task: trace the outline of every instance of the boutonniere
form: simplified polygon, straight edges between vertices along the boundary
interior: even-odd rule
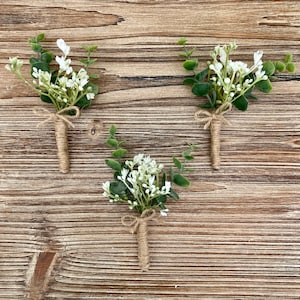
[[[211,139],[211,159],[213,169],[220,169],[220,133],[222,124],[231,125],[230,121],[224,115],[231,111],[234,107],[242,111],[247,111],[249,100],[258,98],[254,95],[255,89],[268,94],[272,89],[272,85],[270,80],[274,78],[275,71],[281,72],[285,71],[294,72],[295,67],[292,61],[292,55],[287,55],[284,61],[280,61],[274,62],[270,61],[262,62],[263,51],[256,51],[253,55],[253,64],[249,67],[246,62],[232,60],[230,56],[237,47],[237,43],[230,43],[223,46],[217,46],[210,53],[210,57],[204,68],[199,70],[199,61],[191,57],[195,49],[188,49],[186,45],[187,40],[183,38],[178,41],[178,44],[183,46],[184,52],[180,56],[185,60],[183,64],[184,69],[193,74],[184,79],[184,84],[191,86],[191,90],[194,95],[205,98],[207,100],[198,106],[201,108],[195,113],[195,119],[197,122],[204,123],[204,129],[210,129]]]
[[[9,58],[9,64],[6,65],[6,69],[12,72],[39,95],[42,101],[53,105],[54,112],[44,107],[37,107],[33,109],[33,112],[45,118],[39,125],[41,125],[50,121],[54,121],[55,127],[55,131],[59,162],[59,168],[62,173],[67,173],[69,169],[68,147],[67,136],[68,127],[74,128],[73,120],[79,117],[80,113],[80,109],[89,107],[98,92],[98,87],[90,81],[98,77],[93,74],[89,74],[89,67],[97,60],[90,57],[97,48],[97,46],[87,46],[83,47],[87,54],[87,58],[79,60],[83,65],[79,70],[75,71],[71,65],[72,61],[69,57],[70,48],[63,39],[59,39],[55,42],[61,53],[55,56],[51,51],[44,49],[42,43],[45,38],[45,34],[40,34],[29,40],[30,45],[36,56],[29,59],[32,81],[28,81],[22,73],[23,61],[17,57]],[[56,66],[52,63],[55,58]]]
[[[173,157],[174,167],[167,172],[163,164],[159,164],[153,158],[143,153],[136,154],[131,160],[123,158],[129,153],[124,147],[124,141],[119,141],[116,135],[117,131],[116,126],[111,126],[107,141],[107,145],[114,148],[111,159],[107,159],[106,164],[114,171],[114,180],[103,183],[104,196],[108,198],[111,203],[124,203],[135,213],[131,215],[126,215],[122,217],[122,225],[130,227],[131,232],[136,234],[138,245],[138,255],[140,268],[144,271],[148,270],[150,264],[148,244],[147,240],[148,226],[148,221],[157,219],[157,211],[160,211],[160,216],[166,216],[168,212],[167,203],[169,199],[178,200],[179,196],[173,188],[173,184],[183,187],[189,187],[190,181],[182,174],[189,171],[186,167],[186,162],[194,159],[192,152],[197,147],[189,144],[187,149],[182,152],[181,158]]]

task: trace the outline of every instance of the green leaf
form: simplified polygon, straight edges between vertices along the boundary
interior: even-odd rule
[[[42,46],[40,44],[36,43],[31,43],[31,48],[34,52],[39,53],[43,52],[42,51]]]
[[[279,61],[278,61],[276,62],[275,63],[275,67],[278,72],[284,72],[286,68],[286,66],[283,62]]]
[[[180,38],[177,43],[179,45],[185,45],[187,41],[187,39],[185,38]]]
[[[261,92],[268,93],[272,90],[272,85],[269,79],[265,80],[262,80],[256,83],[255,85],[256,89],[257,87]]]
[[[207,68],[205,69],[197,74],[196,74],[195,78],[199,81],[201,81],[208,75],[208,71],[209,69]]]
[[[156,204],[160,206],[162,205],[160,204],[165,204],[167,201],[167,197],[166,195],[162,195],[156,198],[155,199]]]
[[[116,126],[115,125],[111,125],[110,130],[109,128],[109,133],[112,137],[113,136],[116,134],[117,130]]]
[[[286,64],[286,68],[288,72],[294,73],[295,71],[295,67],[294,63],[290,62]]]
[[[110,192],[114,195],[116,194],[121,195],[125,192],[127,188],[125,184],[123,182],[119,181],[115,181],[110,183]]]
[[[169,192],[169,196],[175,200],[179,200],[179,195],[171,188]]]
[[[215,103],[212,103],[208,101],[209,102],[206,102],[202,104],[198,105],[198,107],[206,109],[214,108],[215,107]]]
[[[198,66],[198,62],[197,60],[190,59],[186,60],[183,64],[183,67],[187,70],[193,70]]]
[[[90,45],[86,46],[83,46],[81,47],[89,53],[96,51],[98,48],[98,46],[94,45]]]
[[[116,171],[121,171],[122,167],[120,163],[115,160],[111,159],[107,159],[109,160],[105,160],[106,164],[111,168]]]
[[[32,67],[31,69],[33,69],[33,67],[34,67],[38,69],[38,70],[41,69],[39,70],[50,72],[50,68],[48,63],[42,61],[38,61],[34,63],[30,66]],[[32,74],[32,70],[31,70],[31,74]]]
[[[187,150],[183,152],[182,155],[186,160],[193,160],[194,158],[195,157],[191,155],[191,151],[189,150]]]
[[[173,157],[173,162],[180,172],[182,169],[182,163],[175,157]]]
[[[29,61],[31,65],[32,65],[39,62],[39,60],[35,57],[30,57]]]
[[[273,62],[271,61],[265,61],[263,64],[263,69],[268,77],[273,75],[275,72],[275,66]]]
[[[76,107],[77,105],[78,107],[83,109],[88,108],[91,104],[91,100],[88,100],[86,96],[81,97],[76,103]]]
[[[196,82],[194,78],[188,77],[189,78],[185,78],[183,81],[183,84],[188,85],[192,85],[196,83],[194,82]]]
[[[35,39],[38,43],[39,42],[43,41],[45,38],[45,34],[43,33],[41,33],[39,34],[35,37]]]
[[[41,61],[42,61],[49,64],[53,59],[54,56],[52,52],[46,51],[47,52],[43,52],[41,56]]]
[[[184,176],[181,174],[175,174],[172,179],[173,182],[179,186],[184,187],[188,187],[190,185],[190,181]]]
[[[40,97],[42,101],[48,103],[52,103],[52,101],[49,97],[45,95],[41,95]]]
[[[285,57],[284,61],[285,63],[289,63],[293,61],[293,55],[291,54],[287,54]]]
[[[119,148],[117,149],[112,152],[112,156],[116,158],[121,158],[129,152],[125,149],[123,148]]]
[[[120,145],[119,144],[117,140],[113,138],[109,138],[106,140],[106,144],[111,147],[116,148]]]
[[[246,111],[248,107],[248,102],[245,96],[242,95],[236,99],[233,103],[234,106],[239,109],[239,110]]]
[[[192,93],[196,95],[197,96],[204,96],[209,93],[211,86],[211,84],[206,82],[207,83],[203,83],[201,82],[199,83],[195,83],[192,88]]]

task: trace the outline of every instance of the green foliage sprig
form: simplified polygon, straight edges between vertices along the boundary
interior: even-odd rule
[[[292,55],[288,54],[283,62],[281,61],[274,62],[270,61],[262,62],[263,51],[258,51],[253,54],[254,64],[250,67],[245,63],[241,61],[231,61],[230,54],[238,47],[234,42],[223,46],[216,46],[214,50],[210,52],[210,58],[205,67],[199,70],[199,60],[192,57],[195,49],[189,49],[186,45],[187,41],[184,37],[178,41],[178,44],[183,46],[184,53],[182,53],[178,56],[184,58],[183,67],[186,71],[192,72],[192,75],[184,79],[183,83],[191,86],[192,93],[197,96],[206,98],[208,100],[199,106],[202,108],[211,109],[216,109],[227,102],[231,103],[240,110],[245,111],[248,107],[248,100],[257,98],[253,93],[255,88],[265,93],[269,93],[272,89],[272,85],[270,79],[274,78],[275,71],[284,72],[282,71],[294,72],[295,67],[292,61]]]
[[[109,198],[110,202],[120,203],[124,203],[128,204],[129,208],[135,210],[140,214],[149,209],[160,209],[161,215],[166,215],[168,211],[166,205],[168,197],[176,200],[180,199],[178,195],[172,187],[172,183],[182,187],[186,187],[190,186],[190,181],[182,174],[189,171],[186,167],[186,162],[194,159],[192,151],[197,148],[195,145],[188,144],[188,149],[182,152],[181,158],[172,157],[175,168],[171,168],[169,174],[165,173],[163,164],[159,164],[149,156],[142,154],[135,155],[132,160],[127,160],[123,158],[129,153],[124,147],[124,141],[120,141],[116,136],[117,130],[113,124],[109,130],[109,135],[105,143],[113,149],[112,154],[112,159],[105,160],[106,164],[114,171],[114,180],[103,183],[104,196]]]
[[[56,110],[59,111],[67,107],[74,106],[81,108],[86,108],[90,106],[92,100],[98,92],[98,87],[90,81],[98,77],[94,74],[88,74],[89,67],[97,60],[91,58],[91,54],[97,49],[97,46],[87,46],[83,47],[87,53],[87,58],[79,60],[83,63],[83,67],[76,71],[74,71],[71,65],[71,60],[68,56],[70,52],[70,48],[63,39],[58,39],[56,43],[58,47],[62,52],[62,56],[55,56],[51,51],[44,49],[42,43],[45,39],[45,36],[42,32],[33,38],[29,39],[29,43],[36,56],[29,59],[30,65],[30,73],[33,78],[31,83],[22,75],[21,70],[23,65],[23,61],[15,57],[9,59],[9,64],[6,65],[6,69],[12,72],[27,85],[39,94],[42,101],[53,104]],[[52,63],[54,59],[59,66],[55,68]]]

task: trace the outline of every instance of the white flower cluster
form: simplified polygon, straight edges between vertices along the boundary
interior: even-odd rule
[[[37,90],[43,95],[48,96],[54,103],[56,102],[61,103],[60,108],[64,107],[67,105],[74,105],[81,98],[85,96],[89,100],[94,99],[95,95],[91,87],[86,87],[89,81],[89,76],[86,70],[82,68],[76,73],[71,66],[71,59],[67,57],[70,51],[70,46],[67,45],[63,39],[58,39],[56,43],[58,47],[63,53],[62,57],[56,56],[55,59],[59,66],[58,74],[53,74],[49,72],[33,67],[32,74],[34,87],[33,88]],[[14,73],[25,81],[26,84],[30,86],[30,83],[22,76],[20,72],[23,62],[16,57],[9,59],[9,63],[6,67],[6,69]]]
[[[214,85],[222,89],[223,101],[233,101],[241,95],[242,95],[256,83],[259,81],[268,79],[268,77],[263,70],[263,66],[262,57],[263,53],[262,51],[258,51],[254,53],[254,64],[250,67],[245,63],[241,61],[233,61],[229,59],[230,53],[238,47],[235,43],[231,43],[223,46],[216,46],[213,52],[210,54],[213,59],[213,62],[209,64],[209,69],[216,73],[210,78]],[[254,74],[254,79],[250,78],[245,79],[249,74]]]
[[[157,164],[155,160],[150,157],[143,154],[139,154],[134,157],[132,161],[127,160],[121,171],[121,174],[116,178],[125,185],[131,196],[112,194],[110,188],[110,182],[108,181],[103,184],[104,196],[109,198],[111,202],[127,202],[130,209],[132,209],[138,206],[143,208],[152,206],[152,200],[163,195],[169,194],[171,187],[171,181],[165,181],[164,185],[160,187],[160,179],[159,175],[164,167],[163,164]],[[161,215],[166,215],[168,211],[167,209],[161,209]]]

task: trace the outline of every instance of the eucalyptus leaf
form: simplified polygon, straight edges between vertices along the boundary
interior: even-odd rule
[[[127,187],[126,186],[123,182],[119,181],[115,181],[110,183],[110,191],[113,195],[118,194],[118,195],[122,195],[122,193],[126,192]]]
[[[286,70],[291,73],[294,73],[295,71],[295,64],[290,62],[291,63],[287,63],[286,66]]]
[[[233,103],[234,106],[240,110],[245,111],[247,110],[248,106],[248,102],[245,96],[243,95],[242,95],[236,99]]]
[[[269,79],[265,80],[262,80],[256,83],[255,85],[256,89],[257,87],[261,92],[268,93],[272,90],[272,85]]]
[[[113,136],[116,134],[117,130],[116,126],[115,125],[111,125],[110,130],[109,128],[109,133],[112,137]]]
[[[190,59],[186,60],[183,64],[183,66],[186,70],[190,70],[190,71],[195,69],[198,65],[198,61],[197,60]]]
[[[111,159],[107,159],[109,160],[105,160],[106,164],[111,168],[116,171],[121,171],[122,167],[120,163],[118,161]]]
[[[51,97],[50,99],[48,96],[44,95],[40,95],[40,99],[44,102],[48,103],[52,103]]]
[[[195,83],[192,88],[192,93],[196,95],[197,96],[204,96],[209,93],[211,86],[211,84],[207,82],[206,83],[198,82],[200,83]]]
[[[175,157],[173,157],[173,162],[180,172],[182,169],[182,163]]]
[[[86,98],[88,97],[84,96],[82,97],[76,102],[76,106],[78,106],[78,107],[83,109],[88,108],[91,104],[91,100],[90,100]]]
[[[175,174],[172,179],[173,182],[179,186],[183,187],[187,187],[190,186],[190,182],[186,177],[181,174]]]
[[[169,192],[169,196],[175,200],[179,200],[179,195],[171,188]]]
[[[112,152],[112,156],[116,158],[121,158],[129,152],[125,149],[123,148],[119,148],[117,149]]]
[[[194,78],[188,77],[189,78],[185,78],[183,81],[183,84],[187,85],[191,85],[195,84],[196,80]]]
[[[202,71],[196,74],[195,77],[198,81],[203,81],[201,80],[205,79],[208,74],[209,69],[207,68]]]
[[[117,148],[119,145],[118,141],[116,139],[112,138],[109,138],[106,140],[106,144],[111,147]]]
[[[276,69],[274,63],[271,61],[265,61],[263,64],[263,69],[268,77],[273,75],[274,74]]]
[[[286,66],[283,62],[279,61],[278,61],[276,62],[275,63],[275,67],[278,72],[284,72],[286,68]]]

